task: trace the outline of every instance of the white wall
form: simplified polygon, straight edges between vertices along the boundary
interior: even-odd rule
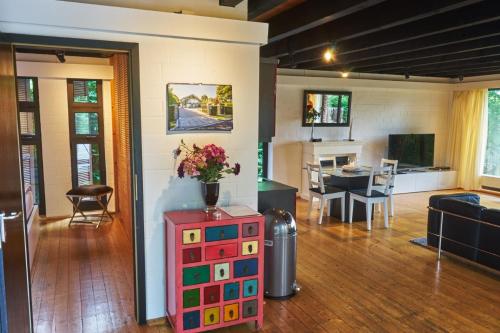
[[[46,210],[46,217],[58,217],[72,215],[72,205],[65,197],[65,193],[72,188],[71,171],[71,158],[70,151],[68,101],[67,92],[67,78],[103,79],[103,104],[106,169],[106,179],[109,186],[114,187],[114,174],[112,134],[111,93],[110,80],[112,76],[112,66],[106,65],[87,65],[17,61],[17,75],[38,77],[41,128]],[[115,204],[113,199],[109,206],[110,211],[114,211]]]
[[[169,12],[181,12],[196,15],[224,18],[243,20],[247,20],[247,0],[245,0],[235,7],[219,6],[219,0],[139,0],[141,1],[133,0],[64,0],[67,1],[123,7],[141,9]]]
[[[165,210],[202,207],[201,187],[196,181],[187,179],[179,180],[176,176],[172,153],[182,137],[189,143],[205,144],[211,142],[225,147],[232,162],[241,162],[242,172],[238,177],[230,176],[223,182],[221,189],[221,204],[247,204],[256,209],[257,195],[258,88],[259,62],[259,45],[267,41],[267,24],[164,13],[72,3],[50,0],[19,0],[15,2],[0,0],[0,30],[7,32],[132,42],[139,43],[144,190],[147,319],[165,316],[165,303],[164,238],[162,214]],[[166,135],[166,85],[170,82],[200,82],[233,84],[234,130],[230,133],[219,133]]]
[[[352,91],[353,139],[363,141],[361,164],[379,164],[382,157],[387,157],[389,134],[420,133],[436,133],[435,165],[445,164],[445,152],[447,141],[447,121],[451,95],[450,91],[451,85],[442,83],[402,82],[382,80],[351,79],[278,75],[276,110],[277,115],[276,128],[276,135],[273,139],[273,179],[300,188],[301,184],[302,142],[310,139],[311,127],[302,127],[303,93],[307,89]],[[315,128],[315,137],[321,138],[325,141],[348,139],[349,127]]]

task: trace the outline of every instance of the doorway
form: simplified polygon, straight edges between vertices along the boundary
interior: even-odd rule
[[[130,112],[127,120],[123,122],[128,124],[129,128],[121,131],[129,132],[128,165],[124,169],[128,173],[128,189],[120,191],[123,199],[128,194],[131,204],[126,206],[122,201],[115,215],[115,220],[108,226],[118,226],[125,223],[121,219],[129,218],[130,224],[127,230],[123,224],[122,230],[126,230],[126,243],[121,243],[111,236],[104,244],[89,237],[90,230],[80,229],[74,234],[67,234],[61,243],[49,245],[44,251],[51,252],[53,248],[62,244],[67,244],[69,250],[78,248],[79,244],[85,248],[94,250],[89,252],[88,257],[90,264],[76,267],[70,264],[76,262],[69,252],[64,259],[74,271],[77,267],[80,285],[79,291],[69,290],[65,297],[69,300],[80,293],[80,313],[91,312],[88,308],[89,304],[81,301],[88,298],[83,287],[85,283],[92,282],[92,289],[98,292],[93,294],[94,317],[101,315],[103,297],[109,298],[110,294],[99,293],[98,284],[102,285],[101,291],[110,290],[114,293],[105,280],[99,281],[95,274],[105,277],[108,273],[104,271],[100,273],[95,268],[96,264],[102,267],[114,266],[105,261],[99,261],[99,255],[116,253],[123,256],[123,246],[129,246],[131,254],[129,259],[124,261],[129,268],[130,283],[126,288],[122,285],[118,286],[116,290],[128,289],[129,295],[120,295],[120,291],[116,295],[127,301],[125,305],[131,307],[130,316],[125,321],[135,320],[141,324],[145,323],[144,257],[143,238],[142,185],[141,173],[142,169],[140,158],[141,154],[138,70],[138,45],[130,43],[120,43],[73,39],[18,35],[7,35],[7,39],[15,46],[16,50],[23,49],[42,49],[44,53],[51,49],[53,45],[57,45],[57,50],[63,49],[69,58],[72,52],[93,53],[106,52],[116,54],[125,54],[126,58],[122,62],[127,64],[129,72],[125,75],[129,80],[126,86],[126,94],[130,98],[125,102],[121,101],[120,103],[129,107]],[[38,315],[43,321],[57,321],[56,314],[60,313],[60,309],[66,306],[60,301],[64,292],[56,282],[54,286],[54,310],[52,320],[45,307]],[[74,277],[64,275],[63,265],[59,262],[56,269],[46,269],[45,282],[39,284],[45,289],[50,284],[48,279],[50,274],[75,281]],[[40,176],[44,179],[48,169],[47,161],[39,154],[37,155],[42,158],[32,161],[31,166],[42,165],[32,176]],[[49,238],[53,240],[55,236],[49,232],[56,231],[58,237],[69,231],[61,231],[57,223],[47,225],[46,232],[50,234]],[[48,208],[47,195],[51,190],[46,183],[44,193],[47,208]],[[92,123],[91,118],[88,114],[84,114],[82,123]],[[42,135],[43,146],[42,150],[49,149],[49,143],[43,140],[43,130]],[[119,309],[108,304],[108,308],[118,314]],[[109,155],[112,159],[120,153],[113,151]],[[37,306],[36,301],[32,300],[34,314]],[[115,165],[111,164],[107,171],[116,169]],[[120,132],[119,126],[117,126],[118,131],[110,130],[114,134]],[[92,161],[86,165],[87,169],[92,167]],[[33,250],[34,258],[38,255],[37,251]],[[43,128],[43,116],[39,127]],[[93,110],[86,110],[81,113],[88,113]],[[76,238],[76,244],[70,243]],[[24,183],[28,184],[28,176]],[[119,280],[119,276],[115,276],[115,280]],[[123,146],[122,153],[127,147]],[[32,276],[37,274],[35,269]],[[127,212],[121,215],[122,210]],[[67,145],[72,146],[68,141]]]

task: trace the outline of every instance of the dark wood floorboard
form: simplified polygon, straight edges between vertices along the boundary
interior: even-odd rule
[[[297,332],[500,332],[500,276],[445,255],[440,263],[436,261],[436,253],[425,248],[408,243],[410,239],[425,236],[427,219],[426,203],[431,193],[396,195],[396,217],[390,219],[390,229],[383,229],[383,215],[376,213],[372,232],[367,232],[365,223],[343,224],[333,218],[324,218],[323,225],[316,225],[318,213],[314,213],[311,221],[306,221],[307,201],[298,200],[298,258],[297,277],[302,289],[298,295],[287,301],[266,300],[264,332],[290,333]],[[67,227],[67,221],[57,221],[44,224],[34,266],[33,294],[35,332],[172,332],[167,326],[140,327],[135,324],[133,313],[133,282],[131,244],[119,222],[107,223],[97,230],[89,227]],[[483,205],[500,208],[500,198],[481,194]],[[215,332],[251,332],[250,326],[240,325]]]

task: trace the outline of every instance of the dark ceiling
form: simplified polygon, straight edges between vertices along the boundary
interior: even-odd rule
[[[249,0],[248,5],[249,20],[269,22],[269,43],[261,48],[261,57],[280,58],[279,68],[290,68],[386,74],[411,75],[455,78],[500,73],[500,0],[314,0]],[[335,46],[336,60],[327,64],[322,57],[325,50],[333,44]]]

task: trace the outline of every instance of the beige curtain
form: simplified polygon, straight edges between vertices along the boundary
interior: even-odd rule
[[[474,190],[480,188],[480,181],[484,138],[483,136],[487,111],[487,101],[488,89],[475,89],[477,90],[459,91],[455,91],[453,97],[450,127],[450,135],[447,153],[450,166],[457,171],[457,186],[467,190]]]

